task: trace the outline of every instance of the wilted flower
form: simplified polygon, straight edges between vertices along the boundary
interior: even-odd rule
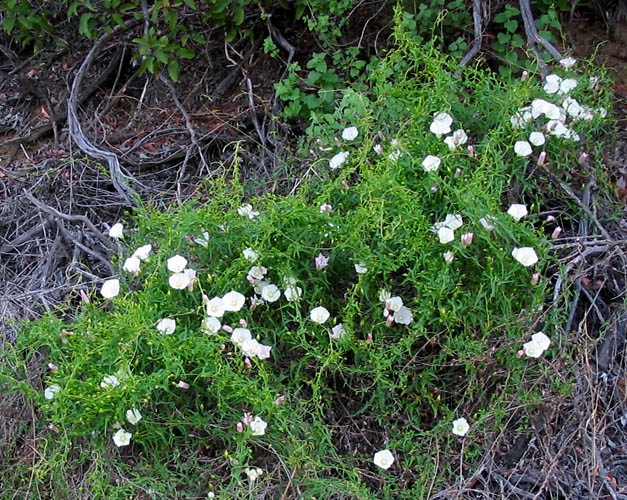
[[[208,335],[213,335],[217,334],[221,327],[222,326],[220,322],[217,318],[212,316],[209,316],[204,319],[202,323],[201,328],[204,333]]]
[[[201,237],[197,237],[193,238],[193,241],[197,244],[205,248],[209,247],[208,246],[210,237],[209,238],[209,233],[205,231],[206,232],[202,232]]]
[[[355,271],[359,274],[364,274],[368,272],[368,268],[363,265],[363,263],[357,263],[355,264],[354,265]]]
[[[524,128],[533,118],[531,111],[531,106],[521,107],[510,119],[510,122],[513,128],[517,129],[520,128]]]
[[[253,420],[249,424],[253,436],[260,436],[265,434],[265,430],[267,426],[267,422],[265,422],[260,416],[255,416]]]
[[[541,132],[535,131],[530,134],[529,138],[529,142],[535,146],[540,146],[544,145],[545,141],[545,136]]]
[[[268,302],[273,302],[277,301],[280,297],[281,293],[279,289],[276,285],[270,284],[262,288],[261,295],[264,300]]]
[[[316,323],[321,324],[325,323],[328,319],[330,315],[329,311],[325,307],[319,306],[311,310],[310,315],[310,319]]]
[[[392,161],[397,161],[402,156],[402,152],[398,149],[396,149],[394,150],[388,154],[388,159]]]
[[[336,339],[342,338],[346,333],[346,331],[344,328],[342,323],[338,324],[332,328],[331,332],[330,337]]]
[[[539,274],[541,273],[534,273],[532,276],[530,283],[532,285],[536,285],[539,281],[541,275]]]
[[[422,162],[423,169],[427,172],[437,171],[441,163],[441,159],[439,157],[432,155],[428,155]]]
[[[467,135],[463,129],[457,129],[452,135],[445,137],[444,141],[448,146],[451,151],[456,149],[457,147],[466,143],[468,138]]]
[[[332,169],[336,169],[340,167],[346,160],[349,155],[349,152],[340,152],[333,156],[329,162],[329,168]]]
[[[383,152],[383,147],[380,145],[382,144],[376,144],[373,148],[373,149],[376,154],[382,154]]]
[[[356,127],[352,126],[351,127],[345,128],[342,132],[342,139],[344,140],[351,141],[355,139],[358,135],[358,130]]]
[[[167,266],[168,270],[174,273],[182,273],[185,268],[187,264],[187,259],[179,255],[175,255],[167,260]]]
[[[245,204],[238,208],[237,211],[240,216],[246,216],[250,219],[252,220],[259,215],[259,212],[253,210],[253,208],[251,204]]]
[[[527,267],[533,266],[539,260],[533,248],[529,247],[522,247],[520,248],[514,248],[512,252],[512,256],[520,263],[524,266]]]
[[[251,248],[247,248],[243,250],[242,254],[245,259],[251,262],[255,262],[258,258],[259,256],[257,252],[256,252]]]
[[[222,301],[223,305],[225,311],[237,312],[242,308],[245,302],[245,296],[237,291],[230,291],[222,297]]]
[[[143,261],[147,260],[152,249],[152,245],[151,244],[147,244],[147,245],[140,246],[140,247],[136,249],[132,256],[138,258]]]
[[[439,112],[435,114],[434,119],[430,126],[430,131],[435,134],[438,138],[445,134],[448,134],[451,130],[451,125],[453,121],[452,116],[447,113],[443,112]]]
[[[60,392],[61,388],[59,384],[51,384],[51,385],[47,387],[44,391],[44,397],[49,400],[53,399],[55,395],[59,392]]]
[[[181,380],[179,380],[177,384],[178,387],[183,389],[186,390],[190,388],[190,385],[187,383]]]
[[[168,279],[168,282],[171,288],[179,290],[182,290],[189,286],[191,280],[189,274],[185,272],[180,272],[172,274]]]
[[[518,221],[529,213],[528,212],[525,204],[512,204],[509,208],[507,212],[507,213],[511,216],[517,221]]]
[[[385,449],[375,453],[373,459],[374,464],[381,468],[386,470],[390,468],[395,460],[393,455],[389,449]]]
[[[470,427],[467,421],[464,417],[459,418],[454,421],[453,422],[453,428],[452,430],[453,434],[460,436],[465,436],[468,431]]]
[[[116,446],[120,447],[129,445],[131,440],[132,434],[128,432],[121,428],[113,436],[113,440]]]
[[[122,224],[118,222],[113,225],[109,230],[108,235],[112,238],[118,239],[123,238],[123,226]]]
[[[472,244],[473,239],[474,237],[474,233],[470,232],[461,235],[460,239],[462,246],[466,247]]]
[[[495,229],[495,225],[494,224],[496,221],[494,217],[489,215],[482,217],[479,221],[484,228],[488,231],[491,231]]]
[[[118,378],[114,375],[108,375],[104,377],[100,384],[101,389],[102,388],[112,388],[117,386],[121,384]]]
[[[125,260],[125,262],[123,266],[123,270],[127,272],[129,272],[135,275],[139,274],[141,262],[139,258],[134,256],[131,256]]]
[[[445,261],[447,264],[451,264],[452,263],[454,259],[454,255],[452,251],[448,251],[442,254]]]
[[[139,410],[135,408],[126,411],[126,418],[128,422],[134,425],[142,419],[142,416]]]
[[[171,318],[164,318],[159,321],[157,325],[157,329],[160,333],[165,334],[173,334],[176,328],[176,321]]]
[[[332,206],[329,204],[325,203],[319,206],[321,207],[319,209],[320,213],[331,212],[332,210]]]
[[[101,295],[106,298],[109,299],[113,298],[119,294],[120,290],[120,283],[118,279],[109,279],[104,282],[101,288]]]
[[[328,266],[329,258],[324,255],[324,254],[320,253],[319,254],[315,259],[315,266],[316,270],[321,270]]]
[[[526,141],[517,141],[514,146],[514,150],[517,155],[520,156],[528,156],[532,153],[532,149],[530,144]]]
[[[381,289],[379,293],[379,301],[384,302],[388,301],[391,297],[391,292],[385,289]]]

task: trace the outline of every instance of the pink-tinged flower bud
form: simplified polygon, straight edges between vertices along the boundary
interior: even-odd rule
[[[383,312],[383,316],[386,318],[388,318],[390,315],[389,309],[386,307]]]
[[[438,191],[438,187],[434,185],[430,187],[430,191],[435,193],[436,192]]]
[[[58,370],[58,366],[52,363],[48,363],[48,367],[51,371],[55,371]]]
[[[474,237],[474,233],[470,232],[468,233],[462,234],[460,239],[461,239],[462,246],[466,247],[470,245],[472,242]]]
[[[225,344],[221,344],[220,347],[221,350],[225,350],[226,349],[226,345]]]
[[[462,173],[462,169],[460,168],[456,168],[454,175],[454,178],[458,178],[461,177]]]
[[[252,368],[252,364],[249,358],[247,356],[244,360],[245,365],[249,368]]]
[[[579,164],[581,164],[583,165],[588,163],[589,159],[589,155],[587,152],[583,152],[579,155],[578,160]]]
[[[390,144],[392,145],[390,146],[396,147],[398,145],[398,141],[397,139],[393,139]]]
[[[54,424],[55,423],[50,423],[47,425],[47,429],[51,431],[57,432],[56,428]]]
[[[521,82],[523,82],[527,79],[529,74],[527,70],[524,70],[521,76]]]
[[[253,278],[249,273],[246,278],[249,283],[254,284],[255,282],[254,276]]]
[[[242,423],[247,426],[249,426],[252,421],[252,413],[248,412],[244,412],[244,417],[243,415]]]
[[[473,145],[468,145],[467,148],[468,153],[470,157],[474,157],[475,155],[475,150]]]
[[[517,352],[517,357],[520,358],[524,355],[524,349],[522,349]]]
[[[562,228],[558,226],[553,231],[551,237],[553,239],[558,239],[562,231]]]
[[[538,156],[537,165],[541,166],[545,164],[547,156],[547,155],[546,151],[542,151]]]
[[[532,285],[536,285],[539,281],[540,277],[540,273],[534,273],[532,276],[530,283]]]
[[[90,303],[90,299],[89,298],[84,290],[80,289],[79,292],[81,299],[84,303]]]
[[[346,180],[344,180],[343,179],[342,184],[347,190],[350,189],[350,186]]]
[[[376,144],[373,148],[373,149],[376,154],[382,154],[383,152],[383,147],[380,145],[382,144]]]
[[[190,388],[189,384],[181,380],[179,380],[179,381],[177,384],[178,387],[186,390]]]
[[[247,322],[244,318],[240,318],[239,323],[242,327],[246,328],[247,326]]]
[[[373,342],[373,337],[372,333],[368,333],[367,337],[367,341],[369,342]]]
[[[222,325],[222,329],[228,333],[232,333],[233,331],[232,327],[228,325]]]
[[[274,404],[278,406],[279,405],[280,405],[286,400],[286,396],[283,395],[274,400]]]
[[[386,320],[386,326],[389,327],[394,323],[394,319],[393,315],[389,315]]]
[[[237,432],[242,433],[244,429],[244,427],[241,421],[239,422],[237,422],[236,429],[237,427]]]
[[[551,222],[555,220],[555,217],[553,215],[549,215],[546,217],[546,221],[549,222]]]
[[[320,151],[327,152],[332,150],[332,148],[328,147],[319,146],[318,148]]]
[[[316,157],[316,154],[314,150],[312,149],[309,150],[309,151],[312,156]]]

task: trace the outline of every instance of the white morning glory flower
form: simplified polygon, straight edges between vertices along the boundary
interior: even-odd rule
[[[385,470],[389,469],[392,465],[395,460],[393,455],[390,450],[385,449],[375,453],[373,459],[373,463],[379,467]]]
[[[197,237],[193,238],[194,243],[195,243],[205,248],[207,248],[210,240],[209,233],[205,231],[201,235],[201,237]]]
[[[187,264],[187,259],[179,255],[175,255],[167,260],[167,266],[168,270],[174,273],[178,273],[183,272]]]
[[[495,229],[495,226],[496,220],[493,216],[487,215],[483,217],[482,216],[479,221],[484,228],[488,231],[491,231]]]
[[[147,260],[152,249],[152,245],[151,244],[147,244],[147,245],[140,246],[140,247],[136,249],[132,256],[138,258],[143,261]]]
[[[531,131],[529,138],[529,142],[535,146],[541,146],[545,144],[545,137],[543,133],[536,131],[532,132]]]
[[[268,302],[273,302],[277,301],[280,297],[281,293],[279,289],[276,285],[270,284],[264,287],[263,287],[261,291],[261,295],[264,300]]]
[[[533,118],[531,111],[531,107],[527,105],[526,107],[522,107],[510,118],[510,122],[513,128],[517,129],[520,128],[524,128]]]
[[[320,253],[319,254],[315,259],[315,262],[314,260],[316,270],[321,270],[328,266],[329,260],[329,258],[324,255],[325,254]]]
[[[463,129],[457,129],[452,135],[445,137],[444,141],[448,146],[451,151],[455,150],[457,147],[466,143],[468,138],[467,135]]]
[[[388,159],[395,162],[395,161],[399,160],[402,155],[402,153],[400,150],[396,149],[394,150],[388,154]]]
[[[330,315],[329,311],[325,308],[321,306],[319,306],[311,310],[310,315],[310,319],[316,323],[321,324],[325,323],[329,319]]]
[[[453,434],[460,436],[465,436],[470,428],[470,427],[467,421],[464,417],[460,417],[462,418],[457,419],[452,423],[453,427],[452,430]]]
[[[243,328],[235,328],[231,335],[231,342],[241,348],[241,346],[245,341],[253,339],[250,330]]]
[[[517,221],[518,221],[529,213],[528,212],[525,204],[512,204],[509,208],[507,212],[507,213],[511,216]]]
[[[266,268],[262,266],[252,266],[248,273],[249,277],[250,276],[256,280],[262,280],[267,273],[267,268]]]
[[[108,299],[113,298],[119,294],[120,290],[120,283],[118,279],[109,279],[104,282],[102,286],[100,291],[102,296]]]
[[[571,57],[568,57],[560,59],[559,64],[566,69],[568,69],[575,65],[577,61],[576,60],[575,58]]]
[[[552,73],[545,78],[545,83],[543,87],[544,91],[549,94],[553,94],[557,93],[560,89],[560,85],[562,81],[561,77]]]
[[[116,446],[119,447],[126,446],[130,444],[131,436],[132,438],[132,433],[130,433],[121,428],[113,436],[113,440]]]
[[[338,324],[332,328],[331,332],[330,337],[335,339],[339,339],[345,336],[346,332],[345,328],[344,328],[342,323]]]
[[[260,436],[265,434],[265,430],[267,426],[267,422],[265,422],[260,416],[255,416],[253,420],[250,422],[249,426],[252,432],[252,436]]]
[[[123,270],[127,272],[129,272],[135,275],[139,274],[141,262],[139,258],[134,256],[131,256],[125,260],[125,262],[123,266]]]
[[[437,171],[441,163],[441,159],[439,157],[432,155],[428,155],[422,162],[422,167],[426,172],[430,172]]]
[[[540,331],[532,335],[532,341],[536,342],[543,350],[545,350],[549,348],[551,342],[549,338],[544,333]]]
[[[568,114],[573,118],[577,118],[584,114],[584,108],[579,104],[577,100],[569,96],[564,99],[562,103],[562,107],[566,112]]]
[[[398,309],[398,310],[394,312],[393,318],[396,323],[405,325],[409,325],[413,320],[413,316],[411,311],[407,307],[403,306]]]
[[[363,263],[357,263],[355,264],[354,265],[355,271],[359,274],[364,274],[368,272],[368,268],[363,265]]]
[[[401,298],[397,296],[396,296],[389,298],[386,302],[387,308],[392,311],[396,312],[397,311],[403,306],[403,302]]]
[[[126,418],[128,422],[134,425],[138,423],[142,418],[142,416],[139,410],[135,408],[126,411]]]
[[[253,287],[255,294],[260,295],[264,287],[269,285],[272,284],[268,281],[262,280],[256,280],[253,285]],[[265,302],[261,299],[258,300],[260,300],[260,304],[262,304]]]
[[[284,295],[287,301],[290,302],[299,300],[302,294],[302,288],[299,287],[294,285],[291,285],[286,287],[284,291]]]
[[[528,356],[534,358],[538,358],[542,355],[544,351],[548,349],[550,345],[550,339],[542,332],[538,332],[532,335],[532,340],[528,342],[523,345],[523,352]]]
[[[206,312],[208,316],[217,317],[221,317],[224,315],[225,309],[223,301],[220,297],[214,297],[206,303]]]
[[[217,318],[212,316],[207,316],[209,317],[204,318],[202,323],[201,328],[204,333],[208,335],[213,335],[217,334],[221,327],[221,323]]]
[[[118,239],[123,238],[123,227],[122,223],[117,222],[109,229],[108,235],[112,238]]]
[[[565,119],[565,115],[563,111],[560,107],[554,104],[542,99],[534,99],[531,105],[531,109],[532,117],[535,118],[540,117],[538,116],[543,115],[548,119],[559,120],[563,121]]]
[[[358,130],[356,127],[352,126],[351,127],[345,128],[342,132],[342,139],[347,141],[351,141],[355,139],[358,135]]]
[[[379,297],[378,297],[380,302],[385,302],[391,298],[391,292],[385,289],[381,289],[379,293]]]
[[[521,264],[526,267],[532,266],[538,262],[538,258],[533,248],[529,247],[522,247],[520,248],[514,248],[512,252],[512,256]]]
[[[237,291],[230,291],[222,297],[223,306],[225,311],[237,312],[242,308],[245,302],[245,296]]]
[[[444,225],[449,228],[453,230],[455,230],[463,226],[463,220],[461,215],[459,214],[447,214],[444,221]]]
[[[451,228],[447,227],[440,227],[438,231],[438,235],[440,243],[442,244],[446,244],[454,240],[455,239],[454,232]]]
[[[349,152],[340,152],[333,156],[329,162],[329,167],[332,169],[336,169],[340,167],[346,160],[349,155]]]
[[[514,150],[517,155],[520,156],[524,156],[522,157],[528,156],[532,153],[532,149],[530,144],[526,141],[517,141],[514,146]]]
[[[452,251],[448,251],[444,253],[443,254],[444,261],[448,264],[450,264],[452,263],[454,259],[454,255]]]
[[[104,377],[100,384],[101,389],[102,388],[112,388],[117,386],[121,384],[118,378],[114,375],[108,375]]]
[[[240,216],[246,216],[250,219],[252,220],[256,217],[259,216],[259,212],[253,210],[253,208],[251,204],[245,204],[238,208],[237,211]]]
[[[567,94],[578,86],[578,81],[572,78],[567,78],[569,79],[565,79],[560,83],[560,87],[557,94],[561,95]]]
[[[185,289],[189,285],[191,281],[190,275],[185,272],[180,272],[172,274],[168,279],[168,282],[171,288],[179,290]]]
[[[439,112],[435,114],[434,119],[430,126],[430,131],[435,134],[438,138],[443,135],[448,134],[451,130],[451,125],[453,121],[452,116],[447,113],[443,112]]]
[[[176,321],[171,318],[164,318],[159,321],[157,325],[157,329],[160,333],[169,335],[174,333],[176,326]]]
[[[256,252],[251,248],[247,248],[243,250],[242,254],[244,258],[250,262],[256,262],[259,256],[257,252]]]
[[[247,339],[242,342],[239,346],[245,356],[251,358],[257,357],[259,350],[259,346],[260,346],[259,342],[255,339]]]
[[[250,481],[253,482],[257,480],[263,473],[263,470],[259,468],[246,468],[244,471]]]
[[[59,384],[52,384],[46,388],[44,392],[44,397],[49,400],[53,399],[55,395],[59,392],[60,392],[61,388]]]

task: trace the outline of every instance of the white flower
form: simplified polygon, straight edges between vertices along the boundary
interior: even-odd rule
[[[532,335],[532,341],[536,342],[543,350],[545,350],[549,348],[551,342],[549,338],[544,333],[540,331]]]
[[[264,300],[268,302],[273,302],[277,301],[280,297],[281,293],[279,289],[276,285],[270,284],[262,288],[261,295]]]
[[[346,331],[342,323],[338,324],[332,328],[331,332],[330,337],[336,339],[342,338],[346,333]]]
[[[536,118],[542,115],[549,119],[564,121],[565,117],[564,112],[560,108],[560,107],[554,104],[542,99],[534,99],[531,105],[531,109],[532,117]]]
[[[507,213],[511,216],[517,221],[518,221],[529,213],[528,212],[525,204],[512,204],[509,208],[507,212]]]
[[[521,264],[526,267],[533,266],[539,260],[533,248],[529,247],[522,247],[520,248],[514,248],[512,252],[512,256]]]
[[[496,219],[492,216],[489,215],[482,217],[479,221],[484,228],[488,231],[491,231],[495,229],[495,225]]]
[[[231,342],[241,348],[242,344],[246,341],[252,339],[252,336],[250,330],[243,328],[235,328],[231,335]]]
[[[454,240],[455,239],[454,232],[451,228],[447,227],[441,227],[438,231],[438,235],[440,243],[442,244],[446,244]]]
[[[552,135],[563,138],[567,139],[571,139],[575,141],[579,141],[580,139],[579,135],[574,132],[563,124],[560,120],[551,120],[547,122],[546,127],[547,131]]]
[[[118,378],[114,375],[108,375],[104,377],[100,384],[101,389],[102,388],[112,388],[117,386],[121,384]]]
[[[396,312],[397,311],[403,306],[403,302],[401,298],[397,296],[396,296],[389,298],[386,302],[387,308],[392,311]]]
[[[526,356],[534,358],[539,358],[548,347],[551,341],[547,337],[542,334],[546,339],[546,341],[542,338],[538,338],[538,341],[534,340],[533,337],[537,335],[537,334],[532,335],[532,340],[524,344],[523,345],[523,351]]]
[[[562,80],[558,75],[552,74],[545,77],[545,83],[543,87],[545,92],[549,94],[553,94],[559,91]]]
[[[139,274],[141,262],[139,258],[134,256],[131,256],[125,260],[125,262],[123,266],[123,270],[127,272],[129,272],[135,275]]]
[[[257,354],[256,354],[258,359],[263,360],[269,358],[272,347],[271,346],[267,346],[260,343],[258,343],[257,348]]]
[[[113,436],[113,440],[116,446],[120,447],[129,445],[132,435],[133,434],[126,431],[121,427]]]
[[[390,468],[395,460],[393,455],[389,449],[385,449],[375,453],[373,459],[374,464],[381,468],[386,470]]]
[[[247,339],[242,342],[239,346],[246,357],[252,358],[257,357],[259,350],[259,346],[260,346],[259,342],[255,339]]]
[[[237,312],[242,308],[245,302],[245,296],[237,291],[230,291],[222,297],[223,306],[225,311]]]
[[[168,279],[168,282],[171,288],[179,290],[185,289],[190,283],[191,279],[188,273],[184,272],[173,273]]]
[[[255,416],[253,420],[249,424],[253,436],[260,436],[265,434],[265,430],[268,424],[259,416]]]
[[[142,419],[142,416],[139,410],[135,408],[126,411],[126,418],[128,422],[134,425]]]
[[[246,204],[239,207],[237,211],[240,216],[246,216],[250,219],[252,220],[259,215],[259,212],[253,210],[253,208],[251,204]]]
[[[204,318],[202,323],[201,328],[204,333],[208,335],[213,335],[217,334],[221,327],[221,323],[217,318],[212,316],[207,316],[209,317]]]
[[[579,104],[577,100],[569,96],[564,99],[562,103],[562,107],[566,112],[568,114],[573,118],[577,118],[584,114],[584,108]]]
[[[400,150],[396,149],[394,150],[388,154],[388,159],[391,161],[397,161],[402,156],[402,152]]]
[[[328,319],[330,315],[329,311],[325,307],[319,306],[311,310],[310,315],[310,319],[316,323],[321,324],[325,323]]]
[[[109,279],[104,282],[101,288],[101,295],[106,298],[109,299],[113,298],[119,294],[120,290],[120,283],[118,279]]]
[[[197,237],[193,238],[193,241],[197,244],[205,248],[207,248],[209,243],[209,233],[205,231],[201,235],[201,237]]]
[[[595,111],[599,116],[600,118],[604,118],[607,116],[607,112],[606,108],[602,107],[598,107],[600,108],[596,108]]]
[[[60,385],[56,384],[52,384],[46,388],[44,392],[44,395],[45,399],[51,400],[61,389]]]
[[[382,144],[376,144],[373,148],[373,149],[376,154],[382,154],[383,152],[383,147],[380,145]]]
[[[286,287],[284,291],[284,295],[287,301],[290,302],[299,300],[302,294],[302,288],[299,287],[294,285],[291,285]]]
[[[541,132],[535,131],[530,134],[529,138],[529,142],[535,146],[541,146],[545,144],[545,136]]]
[[[468,232],[461,235],[460,239],[462,246],[466,247],[471,245],[474,238],[474,233],[472,232]]]
[[[167,260],[167,266],[168,270],[174,273],[182,273],[185,268],[187,264],[187,259],[179,255],[175,255]]]
[[[562,95],[567,94],[572,90],[577,87],[578,83],[578,81],[572,78],[567,78],[569,79],[565,79],[560,83],[560,87],[557,94]]]
[[[336,169],[340,167],[346,160],[349,154],[349,152],[340,152],[333,156],[329,162],[329,167],[332,169]]]
[[[249,480],[252,482],[256,481],[257,478],[263,474],[263,470],[259,468],[246,468],[244,471],[246,474]]]
[[[396,311],[395,310],[393,317],[395,322],[399,324],[408,325],[413,321],[413,316],[411,311],[407,307],[403,306]]]
[[[448,251],[442,254],[445,261],[447,264],[451,264],[452,263],[454,259],[454,255],[452,251]]]
[[[450,124],[451,125],[453,121],[452,116],[447,113],[443,112],[439,112],[435,114],[434,119],[430,126],[430,131],[435,134],[438,138],[445,134],[448,134],[451,130]]]
[[[467,135],[463,129],[457,129],[452,135],[445,138],[444,141],[448,146],[451,151],[455,150],[457,147],[466,143],[468,138]]]
[[[453,428],[452,430],[453,434],[460,436],[465,436],[468,431],[470,427],[467,421],[464,417],[459,418],[454,421],[453,422]]]
[[[222,317],[225,311],[223,300],[219,297],[214,297],[206,303],[206,312],[208,316],[217,317]]]
[[[460,214],[447,214],[443,222],[443,226],[452,229],[450,230],[455,230],[459,228],[463,225],[463,220]]]
[[[422,162],[422,167],[426,172],[430,172],[437,171],[441,163],[441,159],[439,157],[432,155],[428,155]]]
[[[510,122],[513,128],[517,129],[520,128],[524,128],[533,118],[531,111],[531,107],[527,105],[526,107],[522,107],[510,118]]]
[[[251,262],[256,262],[259,256],[257,252],[256,252],[251,248],[247,248],[243,250],[242,254],[245,259]]]
[[[157,329],[160,333],[169,335],[174,333],[176,326],[176,321],[171,318],[164,318],[159,321],[157,325]]]
[[[355,271],[359,274],[364,274],[368,272],[368,268],[363,265],[363,263],[357,263],[355,264],[354,265]]]
[[[358,130],[356,127],[352,126],[351,127],[345,128],[342,132],[342,139],[347,141],[351,141],[355,139],[358,135]]]
[[[517,141],[514,146],[514,150],[517,155],[520,156],[528,156],[532,153],[532,149],[530,144],[526,141]]]
[[[566,69],[568,69],[576,64],[577,60],[572,57],[565,57],[567,58],[560,59],[559,64]]]
[[[263,288],[268,285],[271,284],[269,281],[261,280],[256,280],[253,285],[254,293],[260,295],[261,293]],[[258,300],[260,300],[260,304],[262,304],[265,302],[261,299]]]
[[[147,260],[152,249],[152,245],[151,244],[147,244],[147,245],[140,246],[140,247],[136,249],[132,256],[138,258],[143,261]]]
[[[113,225],[109,230],[108,235],[112,238],[118,239],[123,238],[123,226],[122,224],[118,222]]]
[[[385,302],[391,298],[391,292],[385,289],[381,289],[379,293],[379,301],[381,302]]]
[[[329,258],[325,256],[321,253],[319,253],[319,254],[315,259],[315,266],[316,270],[321,270],[328,266]]]
[[[262,280],[267,273],[267,268],[266,268],[262,266],[252,266],[248,273],[249,277],[250,276],[256,280]]]
[[[329,204],[325,203],[321,205],[320,205],[319,209],[320,213],[331,212],[332,210],[332,206]]]

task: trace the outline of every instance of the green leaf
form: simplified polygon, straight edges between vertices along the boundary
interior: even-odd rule
[[[196,4],[194,0],[184,0],[184,3],[189,7],[195,10],[197,9]]]
[[[114,13],[111,16],[114,22],[116,22],[117,25],[122,26],[126,26],[124,20],[120,14]]]
[[[195,51],[192,50],[188,48],[181,47],[176,50],[176,55],[182,58],[187,59],[193,59],[196,55]]]
[[[159,61],[164,64],[169,64],[170,57],[169,59],[168,55],[161,51],[155,51],[155,53],[154,54],[158,61]]]
[[[4,29],[6,33],[10,35],[15,25],[16,20],[15,17],[10,16],[6,16],[4,20]]]
[[[88,13],[86,13],[81,15],[79,25],[79,32],[85,36],[89,38],[91,37],[90,27],[89,26],[89,22],[92,17],[92,14]]]
[[[504,28],[511,33],[515,32],[517,29],[518,25],[518,21],[514,19],[511,19],[505,23],[504,24]]]
[[[168,74],[171,80],[175,82],[178,82],[179,77],[180,73],[180,67],[179,63],[175,59],[171,59],[168,63],[167,66]]]
[[[240,6],[239,6],[234,9],[233,13],[233,17],[234,23],[238,26],[239,26],[243,23],[245,15],[244,9]]]
[[[508,33],[499,32],[497,35],[498,42],[503,45],[504,45],[511,39],[511,35],[507,34]]]

